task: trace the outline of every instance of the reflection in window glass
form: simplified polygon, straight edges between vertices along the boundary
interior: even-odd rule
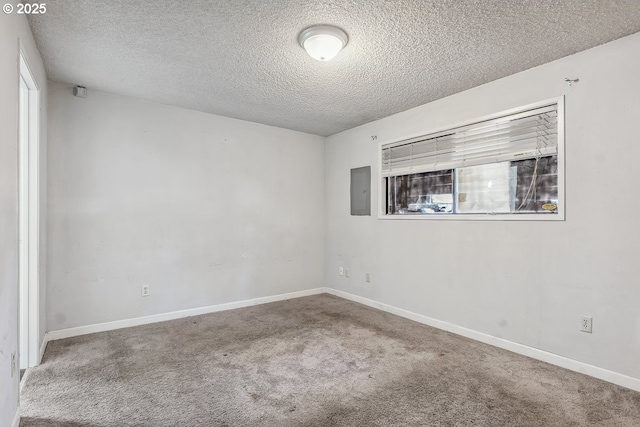
[[[384,177],[386,192],[386,215],[466,214],[473,213],[493,214],[498,213],[557,213],[558,195],[558,174],[557,155],[517,161],[511,161],[437,171]]]
[[[387,198],[387,214],[421,214],[441,212],[452,212],[453,204],[453,175],[454,171],[450,170],[420,173],[396,176],[386,178]]]

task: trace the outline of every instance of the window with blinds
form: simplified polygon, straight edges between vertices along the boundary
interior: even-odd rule
[[[463,214],[533,214],[556,215],[561,211],[559,204],[559,165],[563,164],[560,147],[563,140],[561,100],[538,104],[442,131],[380,145],[380,169],[382,180],[382,215],[420,215],[425,216]]]

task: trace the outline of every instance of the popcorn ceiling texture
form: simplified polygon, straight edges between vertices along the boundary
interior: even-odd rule
[[[325,136],[367,123],[571,54],[640,31],[640,0],[585,1],[581,0],[366,0],[340,0],[312,2],[299,0],[155,1],[151,2],[66,0],[47,2],[47,14],[30,16],[30,22],[50,80],[86,86],[94,89]],[[349,45],[333,60],[324,64],[311,59],[297,43],[299,32],[314,24],[331,24],[341,27],[349,34]]]

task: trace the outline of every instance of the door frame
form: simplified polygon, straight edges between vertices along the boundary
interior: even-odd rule
[[[22,96],[19,96],[19,147],[18,151],[19,177],[19,249],[20,268],[19,291],[19,339],[26,342],[19,347],[26,349],[27,354],[19,354],[20,369],[39,365],[40,359],[39,328],[40,254],[40,96],[40,90],[31,71],[28,58],[21,43],[19,53],[19,85],[26,84],[28,104],[26,109],[23,104]],[[27,325],[22,325],[22,318],[26,319]]]

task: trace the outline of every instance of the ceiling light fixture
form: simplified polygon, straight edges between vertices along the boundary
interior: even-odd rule
[[[312,58],[321,61],[327,61],[335,57],[348,42],[348,35],[341,29],[336,27],[324,25],[310,27],[301,32],[298,39],[300,44]]]

